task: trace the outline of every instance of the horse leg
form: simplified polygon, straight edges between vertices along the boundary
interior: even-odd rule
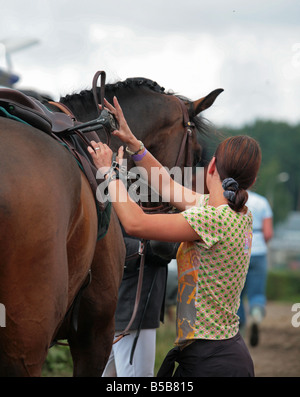
[[[78,323],[78,332],[70,334],[69,342],[74,364],[74,376],[101,376],[104,369],[110,353],[114,336],[114,315],[116,308],[119,287],[122,279],[124,262],[125,262],[125,246],[119,222],[116,215],[112,209],[110,225],[106,236],[97,243],[94,259],[92,265],[92,279],[91,283],[83,293],[80,307]]]
[[[7,229],[2,241],[6,241],[6,245],[2,244],[0,276],[1,282],[0,299],[6,306],[6,327],[0,329],[0,375],[5,376],[40,376],[42,365],[46,357],[49,346],[57,325],[62,319],[68,303],[68,278],[66,245],[62,246],[62,241],[66,239],[63,229],[56,229],[56,216],[61,216],[58,209],[51,212],[51,203],[48,197],[49,210],[42,223],[38,212],[30,211],[30,220],[21,206],[11,206],[9,225]],[[28,225],[33,225],[29,232]],[[45,197],[44,202],[48,201]]]

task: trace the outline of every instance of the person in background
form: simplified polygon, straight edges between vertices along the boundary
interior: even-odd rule
[[[244,288],[241,294],[240,306],[238,312],[240,319],[240,329],[243,334],[246,324],[246,313],[243,302],[246,296],[248,300],[250,319],[250,346],[257,346],[259,339],[259,325],[265,315],[266,297],[265,293],[267,276],[267,254],[268,252],[267,243],[273,236],[273,217],[272,210],[268,201],[266,198],[252,191],[248,191],[248,197],[247,206],[250,210],[253,216],[253,233],[251,254],[249,268]]]

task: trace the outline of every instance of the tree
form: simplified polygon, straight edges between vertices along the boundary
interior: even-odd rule
[[[275,223],[284,219],[290,211],[300,211],[300,169],[299,164],[300,142],[300,125],[292,126],[283,122],[257,120],[252,124],[246,125],[242,128],[236,129],[226,127],[222,129],[226,136],[239,135],[248,135],[253,137],[259,142],[262,152],[262,163],[255,186],[255,190],[268,198],[273,208]]]

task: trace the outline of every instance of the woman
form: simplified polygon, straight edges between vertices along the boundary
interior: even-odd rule
[[[159,214],[147,215],[129,197],[125,187],[111,167],[112,152],[105,144],[93,142],[89,151],[95,164],[103,173],[108,180],[108,188],[114,208],[127,233],[145,239],[154,239],[162,241],[183,241],[177,253],[178,278],[177,337],[175,343],[176,347],[169,352],[157,376],[172,376],[175,360],[179,363],[174,376],[254,376],[253,364],[246,346],[238,331],[239,321],[236,313],[239,306],[240,294],[244,284],[249,264],[252,233],[252,216],[245,205],[248,195],[246,191],[255,181],[261,160],[261,152],[256,140],[246,136],[238,136],[227,139],[219,145],[208,167],[206,179],[209,195],[203,195],[186,188],[170,178],[167,172],[161,165],[134,136],[128,126],[118,101],[114,98],[114,107],[106,101],[106,106],[115,116],[121,126],[113,133],[125,143],[137,166],[141,167],[147,174],[151,184],[164,197],[168,193],[168,201],[183,212],[175,214]],[[153,168],[159,169],[162,178],[150,178]],[[118,158],[123,158],[123,149],[119,148]]]

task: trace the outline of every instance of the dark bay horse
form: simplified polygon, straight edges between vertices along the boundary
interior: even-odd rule
[[[108,233],[97,242],[97,216],[94,196],[85,176],[68,150],[48,135],[32,127],[0,116],[0,303],[5,306],[6,318],[6,327],[0,328],[0,376],[39,376],[50,346],[54,339],[68,339],[74,364],[74,376],[101,376],[110,352],[114,335],[114,318],[119,286],[122,278],[125,250],[120,226],[116,214],[112,211]],[[135,134],[165,166],[172,167],[175,163],[184,130],[182,109],[176,96],[166,92],[151,80],[135,78],[106,86],[106,98],[111,102],[113,95],[117,96],[130,126]],[[61,99],[80,121],[88,121],[97,117],[91,91],[83,91],[79,94],[69,95]],[[196,102],[186,100],[189,116],[200,131],[203,127],[201,118],[195,115],[210,107],[221,90],[217,90]],[[72,322],[72,315],[67,315],[78,292],[87,282],[90,269],[92,276],[91,281],[82,292],[78,313],[78,320],[76,330]],[[201,147],[194,133],[191,150],[197,155],[201,155]],[[111,145],[115,151],[121,143],[112,138]]]

